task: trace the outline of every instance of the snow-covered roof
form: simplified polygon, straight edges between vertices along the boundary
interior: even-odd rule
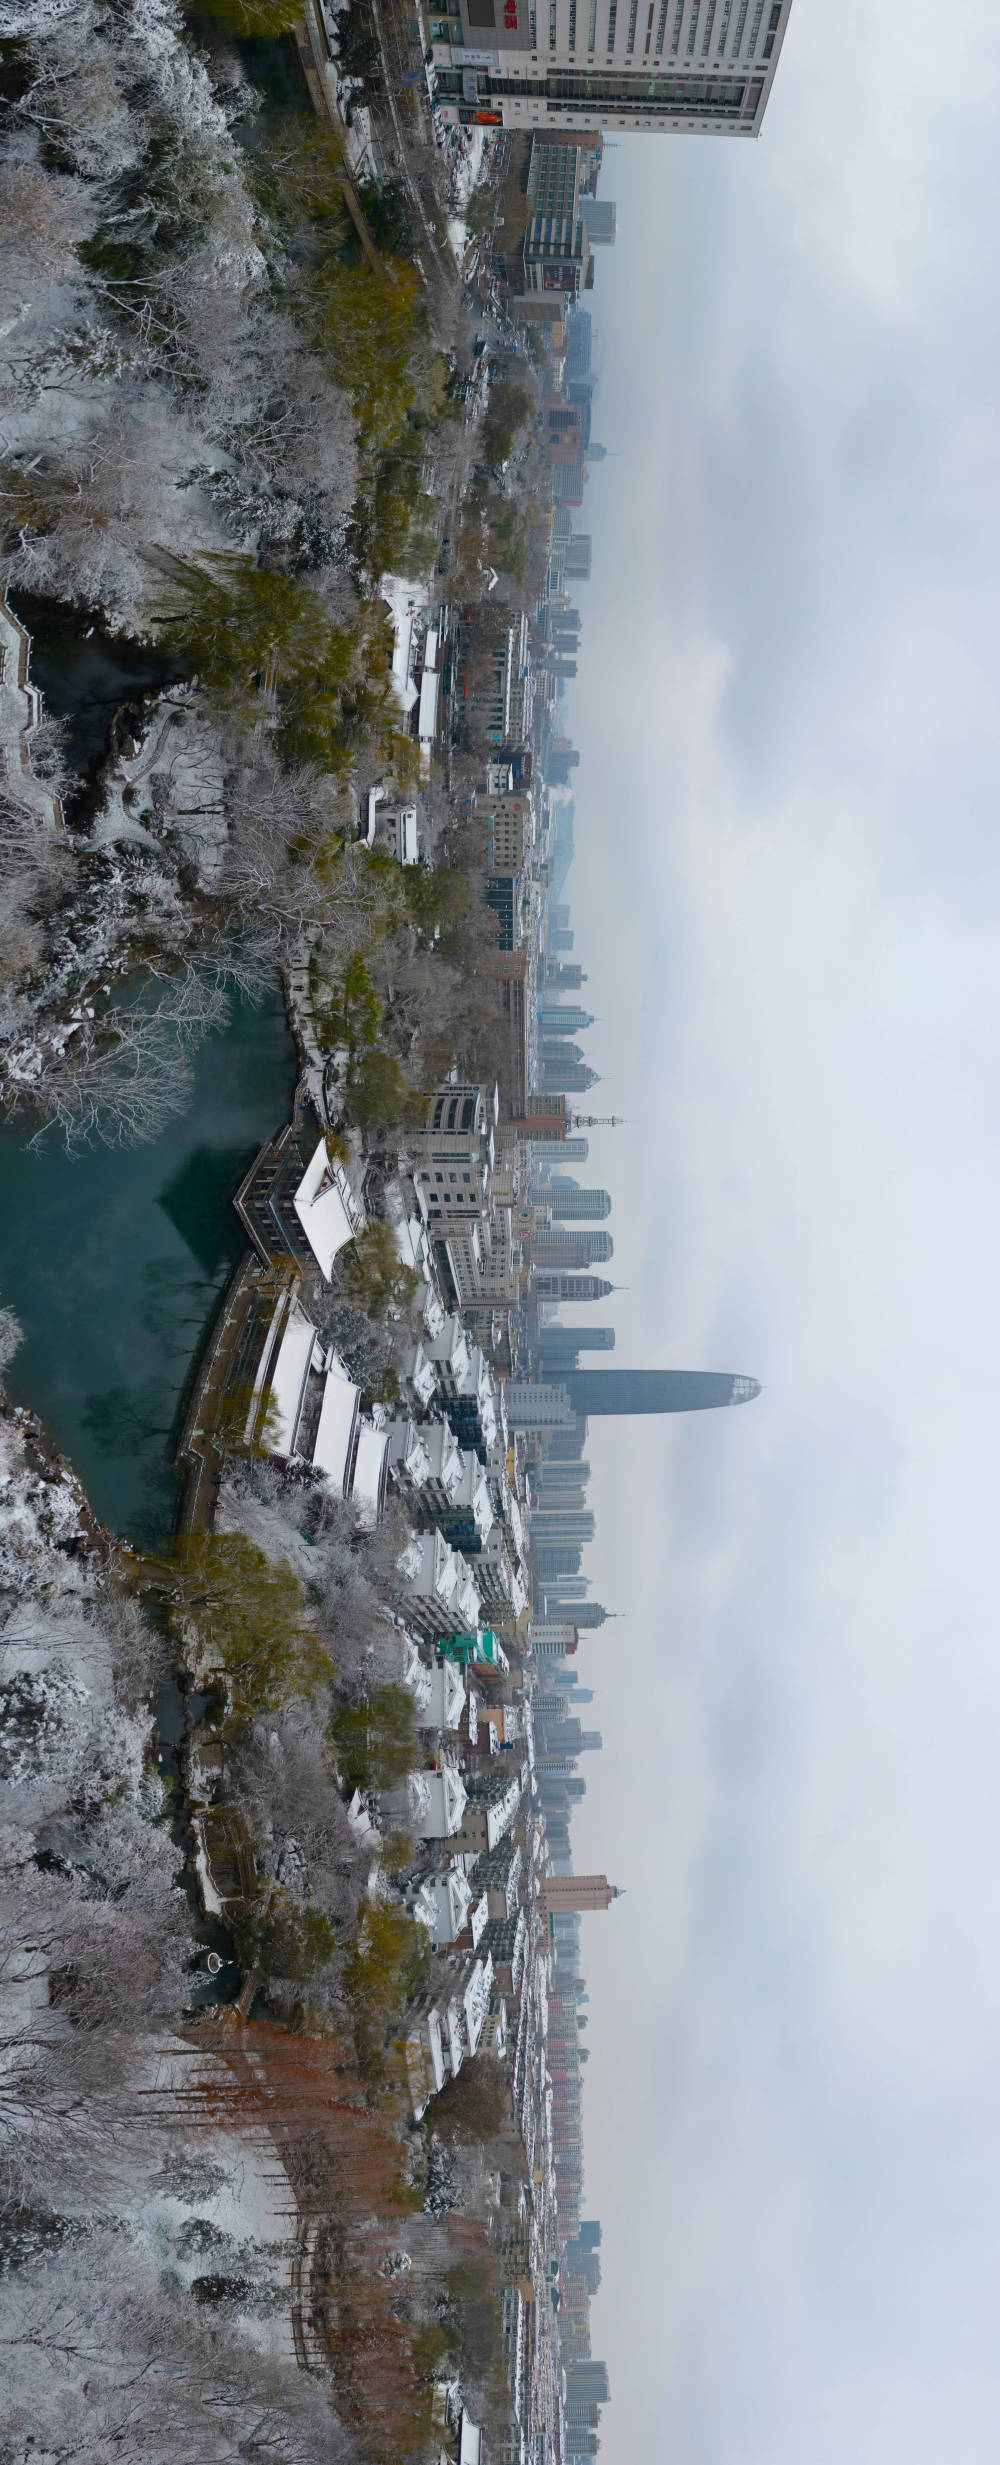
[[[274,1452],[284,1454],[293,1450],[306,1382],[318,1343],[313,1325],[294,1307],[289,1312],[268,1382],[273,1404],[274,1424],[273,1433],[265,1441]]]
[[[386,1431],[376,1429],[364,1419],[360,1425],[351,1495],[352,1501],[366,1520],[377,1521],[384,1505],[389,1446],[389,1437]]]
[[[332,1369],[327,1374],[313,1454],[313,1462],[343,1495],[359,1410],[359,1389]]]
[[[405,866],[416,864],[419,860],[419,842],[417,812],[415,807],[404,807],[398,812],[396,830],[398,862]]]
[[[421,1696],[417,1719],[421,1726],[438,1729],[458,1729],[465,1703],[465,1686],[460,1670],[452,1661],[437,1663],[429,1673],[426,1693]]]
[[[481,2465],[483,2433],[480,2427],[475,2424],[467,2413],[463,2410],[459,2449],[458,2465]]]
[[[409,1418],[391,1423],[388,1431],[390,1460],[416,1488],[426,1482],[430,1468],[428,1454],[422,1431]]]
[[[418,722],[419,741],[423,745],[430,745],[436,736],[438,703],[440,679],[436,673],[425,670],[421,683]]]
[[[294,1195],[293,1205],[304,1234],[325,1278],[329,1278],[336,1255],[355,1235],[355,1224],[345,1202],[343,1177],[330,1162],[325,1145],[321,1139]]]
[[[487,1954],[484,1960],[476,1960],[465,1989],[463,2003],[470,2052],[475,2052],[479,2043],[492,1989],[493,1971],[492,1955]]]
[[[426,2034],[435,2088],[439,2093],[445,2084],[446,2074],[441,2030],[440,2017],[435,2006],[427,2013]]]

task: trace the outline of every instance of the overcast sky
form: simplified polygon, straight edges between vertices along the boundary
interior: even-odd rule
[[[633,138],[607,150],[601,193],[618,198],[618,247],[600,253],[593,305],[602,377],[595,427],[612,457],[593,470],[583,518],[595,548],[570,725],[581,750],[572,901],[603,1101],[630,1125],[590,1149],[613,1193],[618,1361],[749,1371],[765,1382],[757,1404],[699,1421],[590,1427],[599,1538],[586,1561],[597,1594],[630,1615],[580,1652],[606,1741],[574,1832],[575,1863],[606,1869],[629,1893],[607,1918],[584,1920],[591,2009],[585,2208],[606,2234],[594,2346],[613,2374],[601,2465],[642,2456],[701,2465],[992,2465],[1000,2452],[1000,1698],[997,1432],[1000,1421],[1000,963],[997,177],[1000,11],[988,0],[797,0],[760,142]]]

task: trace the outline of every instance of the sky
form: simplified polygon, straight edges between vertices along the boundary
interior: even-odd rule
[[[607,148],[601,190],[618,201],[618,246],[600,253],[593,305],[601,383],[594,426],[609,459],[593,467],[583,517],[595,546],[568,724],[581,753],[570,899],[593,1012],[594,1110],[625,1114],[625,1129],[591,1136],[591,1165],[612,1190],[617,1361],[751,1372],[765,1391],[744,1410],[674,1424],[591,1424],[592,1592],[624,1615],[579,1653],[606,1747],[591,1757],[573,1859],[626,1887],[611,1914],[584,1920],[590,2016],[584,2211],[605,2228],[593,2344],[612,2372],[601,2465],[637,2455],[697,2465],[990,2465],[1000,2453],[1000,1655],[997,1648],[1000,1169],[1000,699],[993,673],[1000,633],[1000,343],[997,290],[1000,11],[983,0],[796,0],[760,142],[633,137]]]

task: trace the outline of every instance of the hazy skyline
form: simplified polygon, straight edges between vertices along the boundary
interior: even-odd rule
[[[593,307],[602,380],[594,429],[611,452],[592,473],[582,520],[595,538],[577,685],[565,709],[581,753],[570,899],[593,1011],[594,1109],[628,1116],[618,1134],[592,1133],[588,1176],[612,1189],[617,1361],[757,1374],[765,1392],[746,1412],[590,1431],[599,1539],[584,1559],[596,1593],[630,1617],[580,1649],[605,1739],[574,1834],[574,1861],[628,1887],[625,1901],[583,1924],[591,1998],[584,2210],[606,2224],[593,2342],[613,2373],[604,2459],[644,2447],[700,2465],[987,2465],[1000,2441],[992,2252],[1000,2141],[995,2085],[1000,2039],[993,1877],[999,1856],[994,1465],[1000,893],[996,826],[997,340],[992,278],[1000,28],[984,1],[948,13],[885,0],[832,8],[797,0],[760,145],[639,138],[608,149],[601,190],[618,201],[618,246],[601,256]]]

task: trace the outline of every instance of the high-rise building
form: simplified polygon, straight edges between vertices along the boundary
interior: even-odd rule
[[[584,1135],[566,1137],[560,1144],[560,1161],[575,1162],[584,1162],[588,1160],[589,1150],[589,1141]],[[544,1158],[547,1153],[547,1141],[538,1140],[530,1142],[532,1149],[532,1165],[536,1164]]]
[[[530,1647],[539,1655],[556,1657],[576,1650],[576,1628],[571,1622],[557,1619],[541,1619],[530,1623],[528,1638]]]
[[[590,2359],[571,2362],[567,2370],[567,2400],[574,2406],[592,2404],[600,2405],[610,2401],[610,2384],[606,2363]]]
[[[586,1303],[609,1297],[614,1288],[609,1281],[593,1275],[542,1270],[536,1274],[534,1281],[536,1299],[554,1302]]]
[[[539,1552],[562,1544],[583,1546],[594,1540],[596,1527],[594,1510],[565,1503],[557,1495],[550,1503],[541,1497],[531,1511],[531,1539],[533,1548]]]
[[[540,1184],[534,1184],[531,1191],[531,1201],[534,1206],[548,1207],[554,1222],[597,1221],[606,1219],[611,1213],[611,1199],[607,1190]]]
[[[661,1414],[718,1408],[753,1400],[760,1392],[759,1380],[740,1375],[643,1369],[615,1369],[583,1369],[566,1373],[564,1383],[575,1414],[587,1417],[607,1417],[640,1414]]]
[[[579,1327],[550,1323],[539,1331],[539,1346],[548,1358],[580,1351],[609,1351],[615,1348],[616,1334],[613,1328],[606,1326],[589,1326]]]
[[[505,1401],[508,1428],[544,1429],[563,1426],[573,1417],[563,1388],[539,1383],[530,1384],[510,1380],[506,1384]]]
[[[557,1093],[543,1093],[529,1090],[520,1103],[513,1106],[511,1115],[519,1140],[546,1145],[565,1142],[569,1121],[565,1098]]]
[[[540,1073],[543,1089],[547,1091],[569,1093],[582,1093],[598,1082],[599,1074],[582,1061],[566,1060],[554,1061],[546,1059],[540,1063]]]
[[[619,1887],[610,1886],[605,1875],[585,1874],[564,1876],[544,1876],[541,1887],[541,1905],[545,1914],[552,1915],[565,1911],[608,1911],[613,1899],[621,1895]]]
[[[571,1035],[582,1032],[594,1023],[594,1016],[581,1007],[562,1006],[554,1003],[542,1003],[539,1008],[539,1027],[543,1036]]]
[[[530,1243],[531,1264],[541,1271],[584,1269],[599,1263],[607,1263],[613,1254],[613,1237],[601,1231],[573,1232],[553,1231],[534,1233]]]
[[[547,28],[539,28],[527,0],[505,0],[502,26],[497,0],[459,0],[464,44],[434,44],[438,90],[446,116],[471,122],[484,113],[495,113],[505,125],[530,129],[684,131],[754,137],[760,130],[793,0],[654,0],[652,13],[616,6],[616,0],[593,0],[584,50],[574,0],[554,0]],[[539,30],[549,38],[539,46]],[[488,42],[490,66],[482,48]]]
[[[560,1602],[560,1616],[566,1623],[571,1624],[578,1630],[592,1630],[601,1627],[608,1619],[610,1613],[599,1603],[579,1598],[572,1600],[567,1599]]]
[[[611,200],[601,200],[591,196],[581,195],[579,202],[580,219],[585,222],[592,249],[596,245],[613,245],[616,237],[616,203]]]

